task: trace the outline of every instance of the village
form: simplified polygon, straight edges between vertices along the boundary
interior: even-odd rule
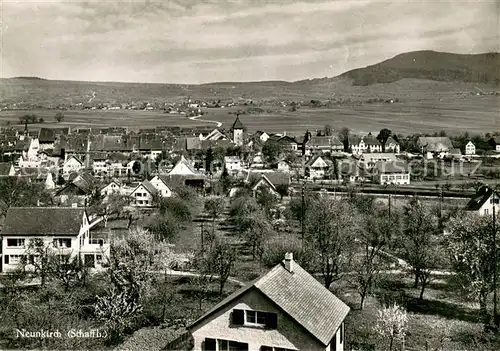
[[[461,230],[456,215],[465,211],[472,222],[485,228],[491,224],[474,222],[476,217],[486,220],[498,209],[499,199],[495,189],[500,155],[500,138],[493,135],[447,137],[444,132],[427,135],[400,136],[388,129],[356,136],[347,127],[337,131],[327,125],[321,130],[305,131],[303,136],[248,131],[243,121],[250,116],[237,116],[229,128],[194,128],[162,127],[129,131],[125,128],[52,128],[28,129],[3,128],[0,133],[0,186],[2,217],[0,228],[2,245],[0,269],[3,287],[40,286],[45,289],[49,281],[61,281],[66,289],[77,289],[81,281],[122,270],[115,265],[153,254],[157,257],[144,267],[140,264],[134,274],[148,275],[191,276],[200,308],[195,312],[183,312],[183,321],[167,327],[176,331],[162,344],[164,349],[242,350],[349,349],[358,343],[355,336],[345,331],[345,319],[353,315],[352,307],[328,291],[342,275],[342,253],[357,260],[359,245],[366,245],[368,255],[360,260],[357,284],[361,298],[361,311],[375,288],[373,281],[387,270],[415,273],[415,287],[421,285],[420,302],[432,275],[449,274],[453,267],[443,261],[446,251],[428,252],[438,242],[443,251],[447,246],[439,238]],[[224,296],[229,284],[245,286],[214,306],[206,297],[214,280],[219,281],[219,296]],[[378,235],[400,235],[396,226],[422,244],[394,244]],[[117,253],[121,244],[145,246],[132,256]],[[116,325],[111,343],[122,342],[128,333],[125,327]],[[110,303],[134,291],[127,288],[108,297]],[[328,258],[325,264],[307,257],[315,251]],[[411,256],[413,250],[428,255],[425,260]],[[230,319],[233,330],[225,330],[225,318]],[[340,223],[343,227],[342,234],[331,230]],[[290,291],[294,298],[278,293],[282,289]],[[299,307],[305,301],[312,301],[306,310]],[[241,243],[247,247],[242,253],[235,247]],[[489,314],[484,310],[485,324],[490,325]],[[406,223],[413,215],[420,224]],[[334,241],[321,244],[325,234]],[[383,232],[371,232],[373,224]],[[112,308],[96,302],[96,308]],[[138,309],[141,300],[132,299]],[[151,325],[142,321],[136,327]],[[272,269],[267,274],[263,264]],[[314,273],[324,276],[317,280]]]

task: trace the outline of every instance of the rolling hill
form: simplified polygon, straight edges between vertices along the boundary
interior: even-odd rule
[[[0,108],[19,108],[23,109],[72,107],[90,103],[129,103],[179,101],[185,101],[187,97],[203,100],[251,99],[263,101],[276,100],[280,101],[340,98],[352,101],[363,101],[374,98],[393,99],[432,99],[441,94],[460,94],[472,92],[478,87],[491,91],[496,89],[500,82],[500,53],[492,53],[473,55],[450,54],[431,51],[418,51],[402,54],[374,65],[349,71],[333,78],[310,79],[292,82],[280,81],[240,82],[219,82],[195,85],[107,82],[54,81],[36,77],[19,77],[0,80]]]
[[[360,85],[364,86],[376,83],[390,83],[405,78],[428,79],[438,81],[454,81],[491,84],[500,85],[500,53],[488,53],[472,55],[455,54],[449,53],[430,51],[416,51],[398,55],[392,58],[368,67],[356,69],[343,73],[340,77],[352,79],[354,85]]]

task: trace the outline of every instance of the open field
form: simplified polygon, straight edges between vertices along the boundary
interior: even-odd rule
[[[277,133],[285,131],[290,134],[301,135],[307,130],[321,129],[326,124],[330,124],[335,129],[348,127],[355,132],[365,133],[378,131],[387,127],[395,133],[407,134],[412,133],[433,133],[444,129],[450,134],[459,134],[467,131],[473,134],[500,131],[500,98],[493,96],[474,96],[463,98],[452,96],[441,100],[407,101],[391,104],[378,104],[344,105],[334,108],[314,108],[302,107],[293,113],[287,108],[281,108],[264,105],[260,107],[272,113],[240,115],[240,119],[250,132],[261,130]],[[33,113],[45,119],[44,125],[48,127],[55,126],[84,127],[125,126],[131,128],[145,128],[157,126],[171,126],[190,127],[203,125],[216,126],[212,123],[202,121],[205,119],[223,122],[223,128],[229,128],[235,118],[234,112],[245,107],[224,108],[209,108],[204,110],[205,115],[196,121],[189,120],[185,115],[167,114],[157,111],[115,110],[69,110],[64,112],[65,120],[60,124],[54,123],[55,110],[38,110],[26,111],[20,110],[0,112],[0,126],[10,121],[11,125],[19,123],[19,117],[27,113]],[[40,126],[31,124],[30,128]]]

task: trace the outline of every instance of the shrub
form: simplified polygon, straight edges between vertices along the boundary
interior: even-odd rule
[[[282,235],[270,239],[264,244],[263,263],[268,267],[272,267],[283,261],[286,252],[292,252],[294,256],[294,260],[298,262],[303,268],[307,268],[304,266],[310,266],[310,256],[309,252],[304,251],[301,244],[300,239],[289,235]]]

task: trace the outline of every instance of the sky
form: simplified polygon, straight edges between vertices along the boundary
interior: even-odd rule
[[[49,79],[68,80],[171,83],[191,84],[222,81],[295,80],[335,76],[351,69],[367,66],[408,51],[429,50],[469,54],[500,51],[500,0],[455,0],[447,1],[433,0],[351,1],[291,0],[231,0],[91,1],[0,0],[0,77],[35,76]]]

